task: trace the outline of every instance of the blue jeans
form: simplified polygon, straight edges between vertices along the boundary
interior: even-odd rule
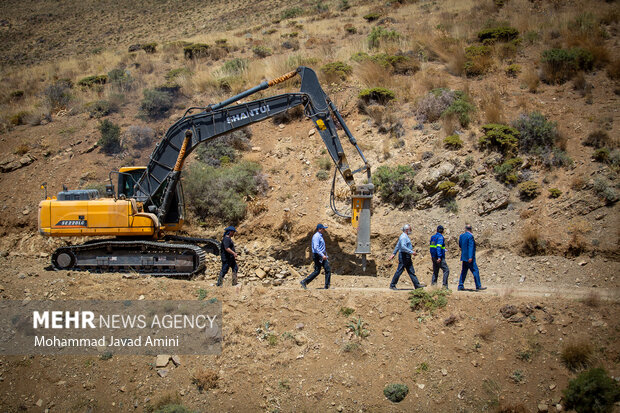
[[[415,275],[415,271],[412,262],[410,254],[403,252],[399,252],[399,264],[397,269],[390,283],[390,287],[395,287],[400,277],[404,270],[406,270],[410,278],[412,283],[416,289],[421,287],[420,283]]]
[[[471,271],[473,275],[475,284],[477,289],[481,289],[481,284],[480,280],[479,271],[475,259],[470,263],[467,261],[462,261],[462,269],[460,277],[458,286],[458,290],[464,290],[464,283],[468,270],[472,270]]]
[[[314,271],[306,278],[303,281],[304,284],[309,284],[312,280],[318,276],[322,267],[325,272],[325,288],[329,288],[330,285],[331,271],[329,263],[327,259],[323,260],[321,254],[314,253],[313,255],[314,267]]]

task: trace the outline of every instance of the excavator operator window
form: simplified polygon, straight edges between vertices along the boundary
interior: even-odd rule
[[[144,172],[141,168],[133,171],[119,173],[118,182],[118,196],[124,195],[128,198],[133,198],[135,190],[135,186]]]

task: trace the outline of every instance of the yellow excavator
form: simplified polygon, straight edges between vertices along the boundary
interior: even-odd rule
[[[278,78],[267,81],[219,103],[205,107],[190,107],[181,118],[171,126],[154,150],[146,167],[124,167],[110,174],[110,184],[106,186],[106,197],[100,197],[97,190],[63,190],[55,197],[47,198],[39,203],[38,224],[40,235],[56,237],[99,237],[82,244],[60,247],[52,254],[51,261],[54,269],[99,272],[137,272],[157,276],[190,277],[204,270],[206,253],[219,254],[220,245],[217,240],[179,236],[175,234],[183,227],[185,214],[183,193],[180,180],[185,159],[198,145],[254,123],[262,121],[301,105],[305,116],[313,121],[336,167],[331,188],[330,205],[337,215],[350,219],[357,232],[356,254],[361,254],[363,268],[370,250],[370,209],[373,190],[370,166],[357,143],[334,104],[323,91],[313,70],[303,66]],[[300,92],[283,94],[232,105],[244,98],[292,78],[299,75],[301,79]],[[337,170],[351,189],[351,215],[337,212],[334,193]],[[363,162],[359,169],[352,172],[337,134],[337,121]],[[356,184],[354,175],[361,172],[366,174],[366,183]],[[118,174],[116,193],[112,184],[112,174]]]

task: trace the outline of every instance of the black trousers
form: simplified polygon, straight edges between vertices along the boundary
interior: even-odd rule
[[[390,283],[390,287],[395,287],[400,277],[404,270],[406,270],[413,284],[416,289],[421,287],[419,281],[415,275],[415,271],[412,263],[411,254],[400,252],[399,255],[399,264],[397,269]]]
[[[303,284],[308,284],[319,275],[322,267],[325,272],[325,288],[329,288],[330,284],[331,272],[330,266],[328,260],[321,260],[322,256],[320,254],[314,253],[313,255],[314,267],[314,271],[303,280]]]
[[[441,261],[441,262],[437,264],[437,257],[432,257],[433,270],[432,281],[433,285],[437,283],[439,269],[442,269],[443,273],[443,286],[448,288],[448,279],[450,271],[444,256]]]
[[[238,266],[234,258],[222,258],[222,266],[217,282],[218,286],[222,285],[224,276],[226,275],[229,269],[232,269],[232,284],[235,285],[237,284],[237,278]]]

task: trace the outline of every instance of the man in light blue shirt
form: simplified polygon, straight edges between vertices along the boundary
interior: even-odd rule
[[[399,264],[390,284],[390,289],[397,290],[396,285],[402,273],[406,269],[413,285],[415,289],[424,287],[424,285],[420,284],[416,276],[411,257],[413,255],[417,255],[417,253],[413,251],[411,241],[408,235],[412,232],[410,224],[405,224],[402,229],[402,233],[399,238],[390,260],[394,258],[397,253],[399,257]]]
[[[325,242],[322,234],[328,227],[322,224],[317,224],[316,231],[312,238],[312,244],[311,242],[314,265],[314,271],[303,280],[300,283],[303,289],[307,289],[307,284],[319,275],[321,268],[323,268],[325,272],[325,289],[329,289],[330,285],[331,270],[329,265]]]

